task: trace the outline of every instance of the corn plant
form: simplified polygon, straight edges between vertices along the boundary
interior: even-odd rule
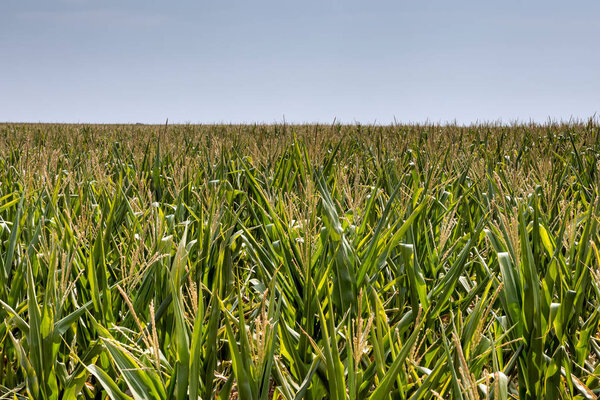
[[[243,400],[596,399],[600,390],[600,203],[599,194],[600,128],[594,119],[571,124],[442,126],[436,125],[176,125],[168,126],[1,124],[0,135],[0,397],[21,399],[239,399]]]

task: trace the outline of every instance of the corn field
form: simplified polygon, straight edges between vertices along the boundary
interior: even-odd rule
[[[365,126],[357,125],[76,125],[0,124],[0,399],[238,399],[243,400],[596,399],[600,392],[600,203],[599,199],[600,125],[593,122],[456,126],[422,125]]]

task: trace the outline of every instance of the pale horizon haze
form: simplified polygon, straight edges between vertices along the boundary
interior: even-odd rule
[[[65,0],[51,1],[1,0],[0,5],[0,122],[154,123],[225,123],[322,122],[370,123],[411,122],[532,122],[584,120],[600,112],[600,2],[596,1],[372,1],[189,1],[107,1]]]

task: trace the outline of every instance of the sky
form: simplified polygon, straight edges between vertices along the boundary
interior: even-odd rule
[[[600,111],[600,1],[507,0],[496,1],[280,0],[233,0],[195,1],[108,0],[0,0],[0,121],[19,122],[125,123],[203,123],[274,123],[287,122],[406,123],[542,122],[589,118]]]

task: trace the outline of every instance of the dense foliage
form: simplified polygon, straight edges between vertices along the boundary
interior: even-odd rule
[[[316,126],[168,126],[0,125],[0,393],[7,398],[56,399],[326,399],[595,399],[600,390],[600,305],[599,204],[600,126],[590,123],[499,126]]]

